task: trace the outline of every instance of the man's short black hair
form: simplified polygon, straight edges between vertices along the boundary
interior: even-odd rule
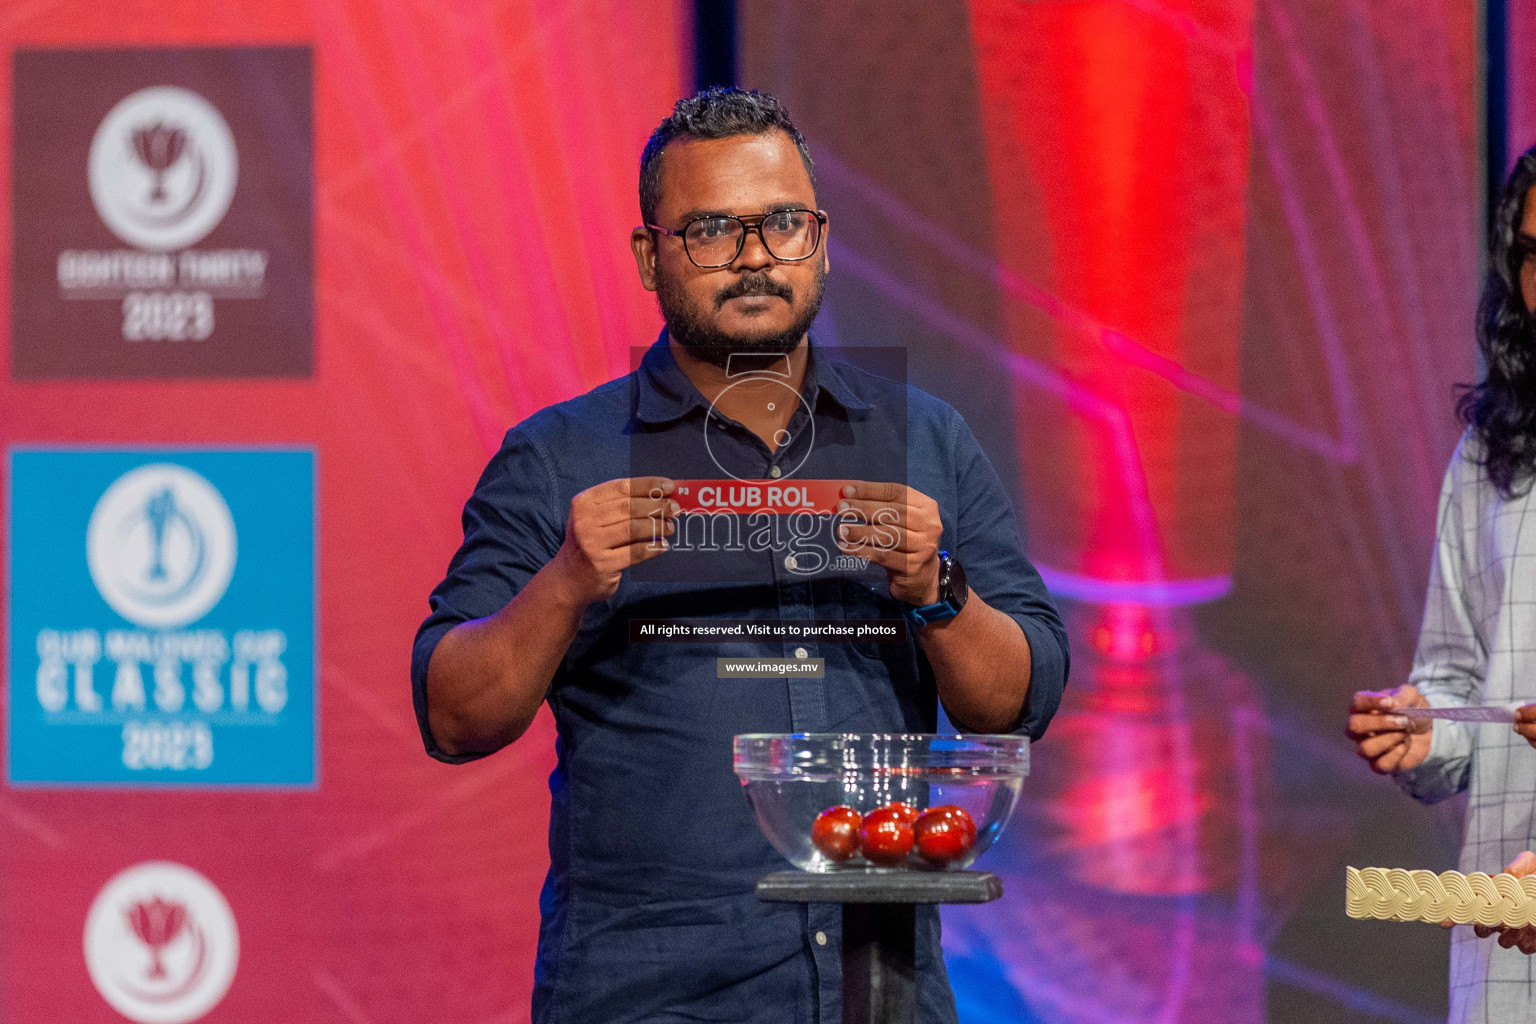
[[[814,166],[804,138],[781,103],[769,93],[716,86],[678,101],[670,115],[662,121],[649,138],[641,156],[639,190],[642,219],[647,224],[655,223],[655,213],[659,202],[660,158],[667,144],[680,139],[709,140],[782,131],[794,142],[814,188],[815,182]]]

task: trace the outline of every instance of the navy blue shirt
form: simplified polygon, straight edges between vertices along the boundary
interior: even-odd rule
[[[590,606],[546,696],[557,726],[557,766],[551,777],[550,867],[543,891],[533,1007],[534,1024],[596,1024],[600,1022],[835,1023],[840,1017],[840,907],[759,902],[753,893],[759,877],[791,866],[763,838],[732,767],[732,736],[758,732],[933,732],[939,721],[933,673],[918,644],[758,640],[724,643],[630,642],[631,619],[897,619],[902,612],[882,582],[789,571],[783,551],[769,550],[725,580],[702,582],[664,571],[673,550],[626,572],[614,596]],[[510,430],[464,508],[464,537],[416,638],[412,667],[416,715],[428,753],[442,761],[467,761],[440,751],[429,729],[425,684],[430,654],[448,629],[502,609],[561,546],[571,498],[599,482],[645,473],[683,478],[893,479],[858,469],[889,466],[893,438],[904,448],[906,483],[938,502],[946,547],[964,565],[972,592],[1016,620],[1031,647],[1032,675],[1018,731],[1038,738],[1059,705],[1069,668],[1066,633],[1037,572],[1022,554],[1015,518],[997,475],[957,411],[921,391],[833,360],[814,344],[788,442],[775,452],[743,426],[715,414],[676,364],[664,333],[633,373],[540,412]],[[920,1024],[957,1019],[941,955],[938,912],[919,907],[916,957]],[[798,657],[825,658],[825,679],[717,679],[716,657]]]

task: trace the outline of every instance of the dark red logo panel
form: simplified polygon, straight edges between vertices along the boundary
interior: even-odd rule
[[[311,52],[298,47],[20,51],[15,56],[13,181],[12,368],[17,379],[187,377],[307,377],[313,372],[312,139]]]

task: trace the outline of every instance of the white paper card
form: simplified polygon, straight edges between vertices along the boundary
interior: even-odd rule
[[[1515,711],[1529,702],[1511,704],[1433,708],[1391,708],[1389,714],[1412,718],[1449,720],[1486,723],[1511,723],[1515,721]]]

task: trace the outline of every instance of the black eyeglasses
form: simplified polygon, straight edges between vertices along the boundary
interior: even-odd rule
[[[663,235],[682,238],[685,251],[691,262],[703,270],[728,266],[740,255],[749,231],[756,231],[770,255],[781,262],[795,262],[810,258],[817,250],[826,214],[808,209],[789,209],[746,218],[727,215],[702,216],[689,221],[680,231],[649,224],[644,226]]]

